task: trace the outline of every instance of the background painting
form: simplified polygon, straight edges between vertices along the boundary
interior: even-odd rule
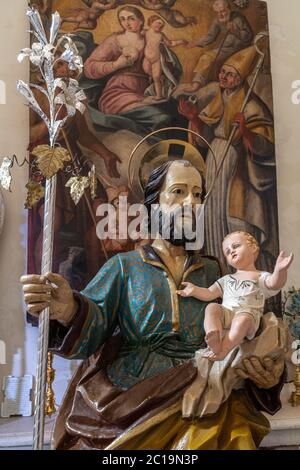
[[[108,201],[116,204],[119,194],[127,194],[132,202],[140,200],[138,179],[142,154],[159,139],[172,138],[189,139],[187,132],[163,133],[143,145],[129,166],[129,157],[136,144],[146,135],[155,130],[171,126],[190,128],[195,125],[189,111],[189,96],[198,107],[200,121],[198,130],[213,144],[216,152],[222,152],[219,126],[222,121],[221,137],[225,142],[236,114],[239,110],[241,93],[233,106],[223,106],[221,114],[217,116],[219,72],[223,64],[238,51],[249,50],[257,33],[268,30],[267,4],[257,0],[232,0],[228,3],[231,11],[229,19],[222,18],[222,10],[227,9],[226,2],[209,0],[136,0],[128,3],[122,0],[104,0],[97,2],[90,0],[34,0],[30,3],[38,8],[47,26],[52,11],[58,10],[64,20],[60,32],[71,32],[86,66],[79,80],[88,98],[88,108],[82,119],[78,113],[68,125],[65,138],[61,136],[61,144],[69,146],[80,163],[85,162],[86,172],[94,162],[98,178],[97,199],[90,203],[95,215],[97,207],[101,202]],[[249,125],[258,136],[250,149],[238,134],[219,177],[215,182],[210,203],[207,207],[205,253],[219,258],[224,270],[228,270],[220,248],[220,241],[225,233],[234,229],[245,229],[257,237],[261,245],[258,267],[265,270],[272,270],[278,251],[276,176],[273,129],[272,85],[267,40],[262,46],[267,52],[265,61],[249,100],[252,114]],[[137,245],[131,240],[106,240],[103,247],[97,238],[94,224],[83,198],[75,208],[65,184],[70,175],[66,171],[59,175],[55,227],[54,270],[65,275],[74,289],[80,289],[91,279],[107,258],[119,252],[132,250]],[[29,233],[28,272],[39,272],[40,267],[43,206],[42,201],[29,212]],[[46,131],[36,116],[31,115],[30,148],[46,141]],[[243,86],[245,90],[253,75],[258,56],[250,57],[251,50],[244,61]],[[209,151],[195,140],[206,164],[207,185],[212,179]],[[169,151],[170,158],[184,156],[173,146]],[[58,64],[57,77],[68,73],[63,65]],[[32,81],[39,82],[36,72],[32,69]],[[193,91],[187,93],[181,84],[188,84]],[[161,38],[157,46],[158,33]],[[279,311],[279,305],[272,308]]]

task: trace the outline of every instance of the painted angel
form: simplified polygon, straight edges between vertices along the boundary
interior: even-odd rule
[[[83,28],[91,30],[95,29],[97,26],[97,21],[104,12],[108,10],[114,9],[120,6],[128,4],[128,0],[104,0],[100,1],[88,0],[82,0],[83,2],[88,8],[75,8],[70,11],[70,15],[62,18],[62,22],[69,22],[77,24],[77,28]],[[170,9],[175,5],[176,0],[132,0],[130,4],[137,5],[149,10],[153,10],[159,13],[159,15],[173,27],[177,28],[184,27],[189,25],[196,24],[196,18],[192,16],[185,16],[178,10],[174,10]]]
[[[76,29],[81,28],[90,30],[94,30],[97,26],[97,21],[104,11],[112,9],[116,6],[117,0],[109,0],[100,2],[98,1],[89,2],[84,1],[88,6],[88,8],[72,8],[70,11],[70,15],[62,17],[62,23],[70,22],[76,24]]]
[[[196,24],[197,22],[195,16],[185,16],[178,10],[174,10],[170,9],[176,4],[176,0],[138,0],[138,4],[146,9],[156,10],[162,18],[166,20],[172,27],[177,28],[184,27],[190,25]]]

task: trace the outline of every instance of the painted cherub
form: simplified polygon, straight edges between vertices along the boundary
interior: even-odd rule
[[[103,12],[114,8],[116,4],[116,0],[108,0],[107,2],[103,2],[95,1],[92,4],[90,8],[72,8],[70,11],[73,13],[71,15],[62,18],[62,23],[67,22],[75,23],[77,28],[83,28],[91,30],[95,29],[97,26],[97,21],[99,17],[103,14]]]
[[[156,95],[154,97],[155,100],[160,100],[163,98],[162,87],[162,79],[163,73],[161,61],[161,54],[160,45],[165,44],[168,48],[187,44],[186,39],[170,40],[162,31],[165,25],[165,21],[157,15],[153,15],[149,17],[148,22],[149,29],[145,31],[146,47],[145,45],[143,67],[145,73],[152,77],[154,83],[154,87]]]
[[[227,235],[223,241],[223,251],[228,264],[237,270],[233,275],[227,275],[218,280],[208,288],[202,288],[187,282],[183,283],[185,289],[176,292],[183,297],[194,297],[203,301],[212,301],[222,297],[222,305],[215,303],[209,303],[206,308],[204,326],[206,335],[205,339],[209,349],[202,355],[214,361],[223,360],[227,354],[246,339],[250,340],[254,338],[260,325],[260,320],[263,314],[265,300],[277,294],[285,285],[287,278],[287,272],[293,260],[293,253],[286,257],[282,251],[279,255],[273,273],[258,271],[254,265],[259,253],[259,245],[253,236],[245,232],[239,231]]]
[[[138,2],[142,7],[156,11],[159,11],[159,13],[172,27],[179,28],[188,26],[196,24],[198,22],[194,16],[184,16],[181,11],[171,9],[175,4],[177,0],[139,0]]]
[[[91,30],[95,29],[97,26],[97,22],[101,15],[106,11],[114,9],[122,5],[128,5],[128,0],[104,0],[100,1],[86,0],[82,0],[83,3],[87,5],[88,8],[74,8],[70,10],[71,14],[62,18],[62,22],[69,22],[77,24],[77,28],[83,28]],[[176,0],[132,0],[131,4],[140,6],[148,10],[159,11],[159,14],[172,26],[176,28],[181,28],[198,23],[197,22],[195,17],[185,16],[178,10],[173,10],[171,9],[176,2]]]

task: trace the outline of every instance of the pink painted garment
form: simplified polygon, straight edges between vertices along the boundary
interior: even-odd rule
[[[149,86],[149,77],[144,74],[142,66],[143,57],[144,53],[141,51],[136,62],[131,66],[116,71],[108,80],[99,100],[98,105],[100,111],[107,114],[118,114],[135,108],[144,98],[145,89]],[[84,70],[87,77],[91,79],[97,79],[108,76],[113,72],[112,67],[112,62],[116,60],[121,56],[122,52],[117,39],[120,34],[114,33],[104,40],[93,52],[84,65]]]

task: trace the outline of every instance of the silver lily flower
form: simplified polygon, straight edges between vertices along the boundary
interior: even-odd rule
[[[70,37],[65,35],[57,39],[60,23],[60,16],[58,12],[52,13],[52,22],[48,40],[38,11],[33,8],[28,8],[27,15],[33,27],[32,33],[39,40],[32,44],[31,48],[22,49],[18,57],[20,62],[27,56],[34,65],[38,66],[45,82],[45,86],[41,87],[33,84],[29,84],[19,81],[17,85],[18,90],[27,100],[32,108],[38,113],[40,117],[46,124],[49,132],[50,146],[54,146],[60,130],[65,124],[68,118],[75,115],[76,111],[84,112],[85,106],[82,102],[86,97],[82,90],[81,91],[76,80],[65,78],[55,78],[55,64],[61,60],[67,63],[70,70],[77,70],[81,72],[83,65],[81,57],[79,56],[77,48]],[[42,92],[47,97],[49,104],[49,112],[46,113],[40,106],[30,88],[34,88]],[[59,116],[58,106],[66,106],[67,114],[62,120]],[[65,50],[59,56],[60,45],[63,45]]]
[[[41,18],[39,13],[36,9],[32,8],[28,8],[27,13],[26,13],[29,20],[34,29],[33,33],[42,45],[46,45],[48,42],[47,38]]]
[[[54,44],[55,41],[59,30],[59,28],[61,21],[60,16],[58,12],[56,12],[52,14],[52,21],[50,29],[50,44]]]
[[[34,29],[33,33],[40,42],[34,42],[30,48],[24,48],[18,56],[18,61],[22,62],[25,57],[29,57],[30,61],[36,66],[40,66],[44,59],[51,61],[54,57],[55,49],[54,45],[58,32],[60,24],[60,16],[58,12],[52,13],[52,22],[50,30],[50,38],[49,43],[38,11],[34,9],[29,9],[27,15]]]
[[[61,59],[67,62],[68,62],[70,71],[71,70],[77,70],[81,73],[83,66],[83,62],[81,57],[78,52],[76,45],[73,42],[68,36],[64,36],[63,38],[67,40],[67,43],[64,45],[65,49],[61,56]]]
[[[74,116],[77,109],[83,114],[85,110],[85,105],[81,102],[86,99],[85,93],[80,89],[76,80],[72,79],[69,80],[69,84],[66,84],[62,79],[56,81],[57,86],[59,86],[62,90],[62,92],[56,96],[55,100],[55,104],[65,105],[67,109],[68,116]]]
[[[40,43],[33,43],[31,48],[23,48],[17,58],[19,62],[22,62],[25,57],[29,57],[29,59],[33,65],[38,66],[40,66],[45,59],[47,60],[51,60],[53,56],[54,47],[52,44],[48,44],[44,46]]]

